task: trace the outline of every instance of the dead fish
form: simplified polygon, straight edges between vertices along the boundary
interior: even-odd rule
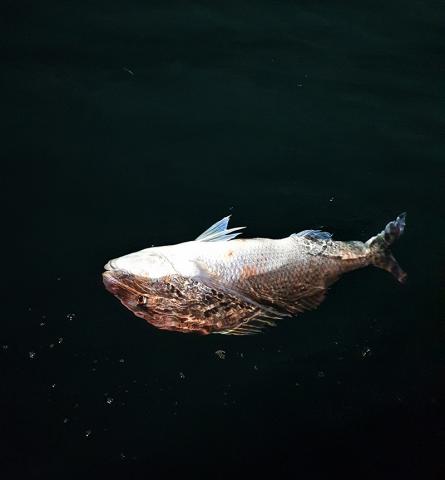
[[[260,332],[265,326],[273,326],[277,320],[299,314],[304,311],[316,308],[324,299],[328,288],[344,273],[371,265],[391,272],[399,282],[404,282],[406,275],[390,252],[389,247],[404,231],[406,214],[402,213],[397,219],[388,223],[383,231],[366,241],[334,241],[331,234],[320,230],[305,230],[281,239],[256,238],[248,239],[235,239],[244,227],[228,228],[229,216],[214,224],[194,240],[174,245],[149,248],[111,260],[104,267],[103,280],[106,288],[120,300],[122,304],[135,314],[158,328],[182,332],[213,333],[243,335]]]

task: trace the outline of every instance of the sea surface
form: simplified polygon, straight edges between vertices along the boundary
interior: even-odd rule
[[[3,478],[180,478],[417,479],[445,479],[444,164],[445,9],[443,2],[403,1],[344,2],[298,1],[151,2],[147,1],[6,1],[1,5],[2,191],[2,315],[0,337],[0,473]],[[403,287],[384,271],[370,268],[345,275],[331,290],[321,307],[254,336],[199,336],[160,331],[130,313],[103,288],[101,277],[105,261],[143,248],[191,240],[220,218],[231,213],[231,226],[248,225],[244,236],[280,238],[305,229],[324,228],[340,240],[367,240],[403,211],[408,212],[406,232],[392,251],[410,277]]]

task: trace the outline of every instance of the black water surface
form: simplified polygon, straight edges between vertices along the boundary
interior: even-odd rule
[[[67,478],[94,475],[101,478],[165,478],[169,477],[258,478],[442,478],[445,473],[445,368],[443,216],[445,13],[442,2],[338,2],[298,1],[150,2],[144,1],[36,2],[8,0],[2,3],[2,161],[3,225],[0,433],[1,478]],[[409,284],[400,287],[387,273],[370,268],[344,276],[318,310],[281,323],[278,327],[255,337],[199,336],[160,332],[132,315],[101,287],[101,271],[106,260],[138,249],[192,239],[212,223],[231,212],[233,225],[249,225],[246,235],[278,238],[303,229],[323,226],[339,239],[366,240],[402,211],[408,211],[407,233],[395,247],[395,254],[409,274]],[[218,349],[227,352],[224,361],[214,354]]]

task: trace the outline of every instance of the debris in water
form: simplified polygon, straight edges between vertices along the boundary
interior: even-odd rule
[[[67,315],[66,313],[66,318],[70,321],[71,321],[75,318],[76,314],[74,313],[68,313]]]
[[[125,361],[122,357],[119,361],[121,363],[125,363]]]
[[[371,349],[368,347],[367,347],[361,352],[362,358],[364,358],[370,355],[371,353]]]
[[[333,195],[331,198],[330,196],[329,202],[333,203],[332,202],[336,199],[335,198]]]
[[[66,416],[63,420],[63,423],[66,424],[67,424],[69,420]]]
[[[134,72],[126,67],[122,67],[124,71],[125,71],[131,75],[134,76]]]
[[[29,353],[29,358],[32,359],[35,357],[35,352],[31,351]]]
[[[324,378],[325,376],[325,372],[323,371],[319,371],[318,373],[318,377],[320,378]]]
[[[8,345],[2,345],[2,349],[5,351],[8,350],[9,346],[8,348]]]
[[[215,350],[216,357],[217,355],[220,359],[224,360],[226,357],[226,352],[223,350],[218,350],[216,352]]]
[[[179,372],[179,375],[180,379],[185,379],[185,374],[183,372]]]
[[[112,397],[108,397],[106,400],[106,403],[110,405],[113,403],[114,399]]]
[[[89,429],[85,431],[85,437],[89,437],[91,435],[92,431],[92,430]]]
[[[63,337],[59,337],[58,339],[58,343],[61,344],[63,341]]]

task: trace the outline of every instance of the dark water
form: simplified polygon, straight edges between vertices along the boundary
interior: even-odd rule
[[[3,302],[1,342],[1,470],[11,478],[62,478],[94,475],[106,478],[214,477],[331,478],[442,478],[445,471],[445,342],[443,286],[444,74],[444,7],[440,2],[222,2],[217,6],[210,2],[6,2],[2,17],[2,146],[3,238]],[[338,238],[366,240],[403,210],[408,211],[407,233],[395,247],[395,255],[409,274],[409,284],[400,287],[386,272],[370,269],[351,273],[336,284],[320,309],[284,322],[262,335],[249,337],[197,336],[160,332],[133,316],[102,288],[101,271],[106,260],[141,248],[192,239],[212,223],[231,212],[233,225],[248,225],[247,236],[282,237],[303,229],[323,226]],[[221,349],[227,353],[223,361],[214,354]]]

